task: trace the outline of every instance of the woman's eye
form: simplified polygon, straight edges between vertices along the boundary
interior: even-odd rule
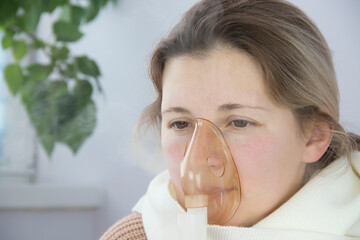
[[[252,124],[251,122],[244,120],[235,120],[231,122],[231,125],[237,128],[244,128]]]
[[[189,123],[185,121],[177,121],[173,123],[172,122],[171,127],[173,127],[180,130],[189,127],[190,123]]]

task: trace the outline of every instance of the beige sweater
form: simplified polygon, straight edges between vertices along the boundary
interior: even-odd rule
[[[142,221],[142,215],[138,213],[134,213],[122,219],[116,223],[106,231],[100,239],[101,240],[145,240],[147,239]]]

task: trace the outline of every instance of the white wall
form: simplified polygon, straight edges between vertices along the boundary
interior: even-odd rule
[[[66,214],[57,212],[52,214],[25,213],[27,220],[31,218],[34,226],[30,229],[19,226],[17,235],[1,236],[1,223],[4,223],[4,217],[0,216],[0,239],[39,239],[39,232],[67,231],[73,234],[69,239],[97,239],[112,223],[130,213],[131,208],[145,191],[150,179],[155,175],[141,169],[138,165],[132,146],[132,132],[138,117],[143,108],[153,100],[154,92],[147,74],[147,67],[150,54],[157,42],[177,21],[183,12],[193,4],[196,0],[119,0],[118,6],[108,6],[94,22],[84,28],[85,37],[72,47],[77,54],[86,54],[96,59],[99,64],[103,74],[101,81],[105,91],[105,96],[97,94],[96,99],[98,111],[98,124],[93,135],[84,145],[75,157],[64,146],[57,146],[52,159],[48,161],[43,151],[40,152],[39,181],[46,182],[87,183],[101,184],[105,188],[104,205],[94,213],[86,213],[85,218],[79,213],[74,213],[73,217],[65,218]],[[333,51],[341,95],[342,122],[354,131],[360,134],[360,110],[358,97],[360,89],[360,2],[356,0],[341,1],[337,0],[291,0],[297,5],[301,7],[319,26]],[[143,161],[157,164],[156,153],[146,152],[147,158]],[[47,225],[53,226],[54,222],[45,220],[57,217],[65,221],[56,221],[58,229],[52,228],[46,229]],[[15,222],[24,218],[21,214],[13,215],[6,215]],[[79,224],[77,230],[69,226]],[[55,235],[52,239],[65,239]]]

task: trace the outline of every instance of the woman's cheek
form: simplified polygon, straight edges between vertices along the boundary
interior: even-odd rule
[[[186,141],[183,140],[178,138],[163,137],[162,140],[162,149],[164,158],[168,167],[169,172],[171,177],[173,181],[179,181],[180,175],[180,166],[182,159],[183,161],[186,145]]]
[[[230,145],[230,148],[236,165],[238,170],[239,174],[244,177],[255,178],[261,173],[262,174],[263,170],[270,170],[267,165],[271,165],[270,162],[273,157],[274,153],[274,145],[273,139],[269,138],[262,137],[260,138],[256,138],[242,139]]]

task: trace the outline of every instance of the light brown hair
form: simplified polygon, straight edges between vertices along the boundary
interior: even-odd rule
[[[187,54],[194,57],[205,56],[212,49],[219,46],[228,46],[245,52],[251,55],[261,66],[268,95],[273,102],[291,109],[299,124],[300,130],[304,133],[309,122],[320,124],[329,124],[332,130],[332,140],[325,154],[313,165],[313,169],[321,169],[325,167],[337,158],[344,155],[350,156],[351,151],[360,148],[359,136],[346,132],[339,123],[339,96],[336,78],[332,60],[331,52],[324,38],[317,27],[301,10],[289,3],[279,0],[202,0],[186,12],[182,19],[173,29],[168,36],[159,43],[152,56],[150,66],[150,75],[157,93],[157,99],[146,108],[140,117],[139,126],[147,123],[160,129],[161,117],[162,85],[162,76],[165,65],[169,59]]]

